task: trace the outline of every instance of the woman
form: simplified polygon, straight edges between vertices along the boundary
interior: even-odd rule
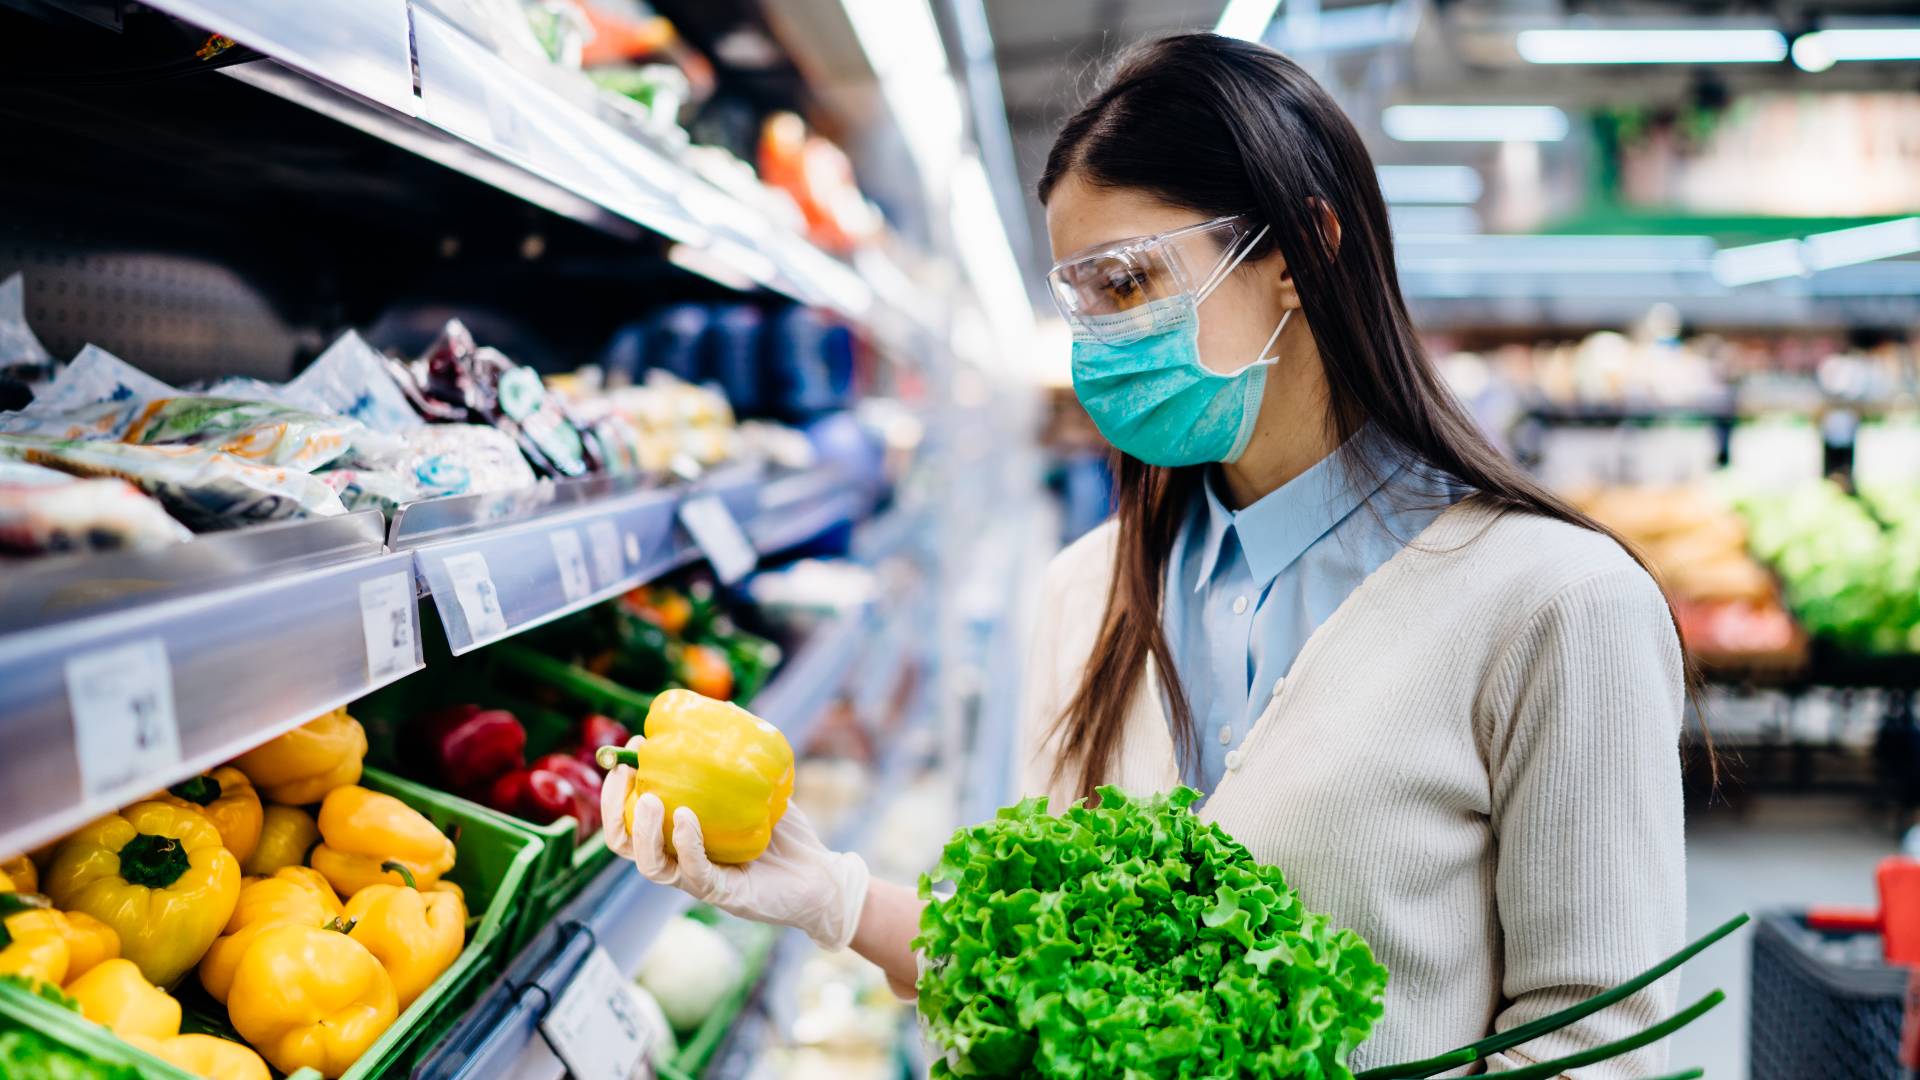
[[[1685,664],[1668,607],[1651,576],[1615,538],[1520,474],[1486,445],[1422,355],[1397,285],[1385,208],[1363,142],[1330,98],[1294,63],[1258,45],[1194,34],[1143,46],[1060,132],[1039,187],[1058,264],[1049,281],[1074,334],[1075,391],[1119,455],[1116,518],[1062,552],[1048,570],[1020,740],[1022,789],[1066,802],[1104,783],[1150,792],[1186,782],[1209,793],[1200,811],[1287,875],[1307,905],[1362,933],[1391,974],[1385,1018],[1354,1058],[1357,1066],[1427,1055],[1539,1017],[1631,976],[1679,946],[1685,918],[1678,739],[1685,697]],[[919,902],[907,888],[871,880],[857,856],[830,852],[791,810],[766,857],[742,868],[710,866],[690,812],[673,822],[677,862],[663,854],[660,803],[643,798],[631,835],[610,837],[647,874],[744,916],[805,928],[827,947],[852,946],[910,995]],[[1491,1063],[1497,1069],[1589,1048],[1670,1014],[1676,987],[1670,978],[1615,1007]],[[1580,1075],[1639,1076],[1658,1071],[1666,1051],[1655,1047]],[[616,822],[625,773],[609,779],[607,821]]]

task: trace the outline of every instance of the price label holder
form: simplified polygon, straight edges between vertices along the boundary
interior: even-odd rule
[[[722,584],[732,584],[754,569],[758,557],[748,537],[725,503],[718,495],[705,495],[687,499],[678,507],[678,518],[706,557]]]
[[[412,574],[405,572],[396,572],[361,582],[359,593],[369,681],[382,682],[414,670],[420,663]]]
[[[624,1080],[639,1075],[655,1034],[640,1013],[625,979],[605,949],[596,944],[572,979],[540,1023],[543,1036],[575,1080]]]
[[[619,530],[613,521],[604,519],[590,523],[587,527],[587,543],[593,562],[595,577],[602,587],[609,586],[625,577],[626,570]]]
[[[585,599],[593,590],[580,533],[575,528],[561,528],[547,534],[557,566],[562,592],[569,602]]]
[[[475,642],[505,633],[507,626],[499,595],[484,554],[476,551],[445,558],[444,569],[454,588],[456,603],[467,626],[469,638]]]
[[[182,755],[170,665],[163,639],[150,637],[80,653],[65,660],[64,670],[82,791],[86,798],[108,798],[143,783],[152,786],[152,777],[179,763]]]

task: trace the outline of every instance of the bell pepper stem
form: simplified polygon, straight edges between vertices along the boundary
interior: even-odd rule
[[[322,929],[349,935],[357,924],[357,920],[349,921],[337,915],[325,925]]]
[[[5,917],[31,910],[51,908],[50,898],[38,893],[0,892],[0,919]]]
[[[609,745],[598,748],[595,752],[595,762],[604,770],[610,770],[617,765],[623,764],[633,768],[639,765],[638,753],[633,750]]]
[[[222,794],[222,787],[218,780],[209,775],[202,774],[188,779],[172,786],[167,789],[169,793],[181,799],[199,806],[207,806],[218,800]]]
[[[153,888],[165,888],[172,885],[189,867],[190,861],[184,846],[177,838],[143,833],[133,837],[119,851],[121,876],[127,883]]]
[[[415,876],[405,864],[397,860],[386,860],[381,865],[382,870],[399,874],[408,889],[418,890]]]

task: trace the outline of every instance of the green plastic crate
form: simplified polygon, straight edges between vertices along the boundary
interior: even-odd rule
[[[146,1080],[198,1080],[195,1076],[120,1039],[104,1027],[87,1020],[78,1013],[41,998],[15,983],[0,981],[0,1030],[11,1023],[34,1031],[56,1044],[98,1063],[135,1069]],[[321,1080],[320,1073],[311,1069],[301,1069],[287,1080]]]
[[[457,862],[446,877],[462,887],[470,913],[480,916],[461,954],[343,1076],[342,1080],[366,1080],[405,1073],[404,1061],[416,1048],[438,1037],[505,957],[531,872],[542,851],[539,839],[464,801],[369,767],[360,781],[366,787],[401,799],[455,839]],[[29,1017],[35,1030],[110,1062],[130,1061],[147,1076],[171,1080],[191,1080],[191,1076],[122,1042],[100,1027],[15,987],[0,985],[0,1013]],[[183,1008],[183,1029],[236,1038],[222,1009],[190,977],[175,989]],[[318,1074],[304,1069],[292,1080],[319,1080]]]
[[[362,1080],[405,1073],[402,1061],[417,1047],[438,1038],[459,1015],[467,1000],[508,956],[519,905],[524,902],[529,877],[541,853],[538,841],[520,830],[510,828],[467,801],[369,767],[360,782],[366,787],[399,798],[456,839],[456,865],[445,877],[462,887],[470,913],[481,915],[462,953],[341,1079]]]
[[[735,920],[729,925],[716,927],[740,948],[743,962],[741,979],[679,1049],[672,1060],[658,1071],[663,1080],[696,1080],[704,1074],[725,1039],[739,1018],[765,974],[774,947],[782,931],[778,927]],[[697,909],[686,917],[700,918]]]

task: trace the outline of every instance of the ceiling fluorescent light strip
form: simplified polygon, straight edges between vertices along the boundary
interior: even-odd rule
[[[1215,31],[1219,35],[1257,42],[1262,41],[1279,7],[1279,0],[1230,0],[1216,24]]]
[[[1522,59],[1535,64],[1665,64],[1688,63],[1769,63],[1784,60],[1789,53],[1786,38],[1778,29],[1690,29],[1624,28],[1620,29],[1557,29],[1525,30],[1516,34],[1515,47]]]
[[[1382,127],[1390,137],[1402,141],[1554,142],[1565,138],[1569,128],[1567,116],[1561,109],[1551,106],[1507,106],[1402,105],[1387,107],[1382,114]]]

